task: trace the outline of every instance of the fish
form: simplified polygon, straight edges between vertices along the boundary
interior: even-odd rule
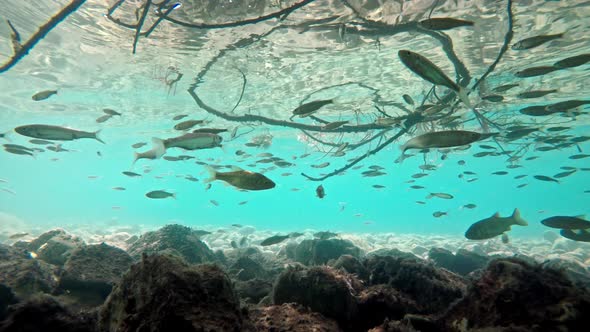
[[[522,188],[528,185],[529,184],[524,183],[523,184],[519,184],[519,185],[515,187],[517,188]]]
[[[176,194],[174,193],[170,193],[164,190],[153,190],[155,191],[151,191],[145,194],[146,197],[153,199],[164,199],[170,197],[176,199]]]
[[[497,171],[492,173],[494,175],[506,175],[509,173],[506,171]]]
[[[505,84],[507,85],[502,85],[494,88],[492,91],[497,92],[504,92],[509,90],[515,87],[517,87],[520,85],[518,84]]]
[[[21,145],[15,144],[3,144],[3,147],[6,149],[16,149],[23,150],[31,152],[32,152],[36,151],[32,149]]]
[[[313,234],[314,237],[319,239],[321,240],[325,240],[338,236],[338,234],[333,232],[327,231],[321,231]]]
[[[520,71],[515,72],[514,76],[521,78],[525,78],[539,76],[547,74],[557,70],[559,69],[552,66],[539,66],[537,67],[532,67],[524,69]]]
[[[325,190],[323,186],[324,185],[319,185],[316,189],[316,196],[321,199],[323,199],[324,198],[326,194],[325,195]]]
[[[551,127],[546,129],[547,131],[552,132],[557,132],[571,129],[571,127],[561,126],[557,126],[555,127]]]
[[[210,200],[210,203],[215,206],[219,206],[219,203],[215,200]]]
[[[440,217],[448,215],[448,213],[446,212],[441,211],[437,211],[433,213],[433,216],[436,218],[440,218]]]
[[[459,160],[457,163],[458,165],[462,165],[461,166],[466,164],[467,163],[463,160]]]
[[[338,128],[348,123],[350,121],[336,121],[328,123],[321,127],[321,130],[333,130]]]
[[[97,136],[101,131],[91,132],[81,131],[58,126],[38,124],[33,124],[31,125],[25,125],[17,127],[14,130],[21,135],[34,138],[50,140],[72,140],[86,138],[94,139],[104,144],[107,144]]]
[[[469,209],[473,209],[477,207],[475,204],[470,203],[468,204],[463,205],[463,207]]]
[[[569,156],[568,158],[573,160],[584,159],[588,157],[590,157],[590,155],[586,154],[577,154],[575,155]]]
[[[527,176],[526,174],[520,174],[522,175],[518,175],[513,178],[515,179],[519,179],[523,178]]]
[[[571,68],[583,65],[584,64],[590,62],[590,53],[585,53],[587,54],[582,54],[566,58],[561,60],[554,63],[553,66],[560,69]]]
[[[548,94],[554,93],[558,91],[557,89],[553,89],[549,90],[536,90],[524,92],[517,95],[518,98],[524,99],[537,98],[542,97]]]
[[[417,204],[424,205],[427,203],[423,201],[416,201]]]
[[[268,246],[278,244],[284,241],[290,237],[289,235],[275,235],[268,238],[267,238],[260,243],[261,246]]]
[[[548,227],[562,229],[590,229],[590,221],[583,219],[582,216],[552,216],[541,221],[541,225],[542,224]]]
[[[563,229],[560,231],[560,235],[571,240],[583,242],[590,242],[590,233],[587,229],[573,230],[567,229]]]
[[[372,186],[373,188],[378,189],[382,189],[386,188],[386,186],[377,184],[376,184]]]
[[[538,128],[531,128],[523,127],[525,128],[514,129],[516,130],[511,130],[506,134],[503,136],[508,140],[514,140],[522,138],[526,136],[539,130]],[[525,109],[521,109],[520,112],[527,115],[526,110],[524,113],[523,110]]]
[[[553,113],[562,112],[566,112],[574,108],[585,105],[590,104],[590,100],[579,100],[573,99],[575,100],[569,100],[552,104],[546,106],[546,110],[549,112]]]
[[[29,155],[34,157],[34,153],[31,152],[26,150],[20,149],[10,148],[6,148],[5,146],[4,150],[9,153],[19,155]]]
[[[148,144],[144,142],[138,142],[140,143],[136,143],[132,145],[132,148],[140,148]]]
[[[429,60],[420,54],[407,50],[398,50],[398,55],[403,64],[416,74],[426,80],[433,84],[444,86],[456,92],[463,103],[469,108],[472,108],[468,98],[466,90],[451,80],[442,70]]]
[[[330,165],[330,163],[328,162],[324,162],[324,163],[316,165],[311,165],[312,168],[324,168]]]
[[[314,101],[307,103],[301,105],[292,111],[293,115],[297,115],[302,118],[310,115],[316,112],[321,108],[326,105],[331,104],[334,102],[332,98],[328,100],[320,100]]]
[[[415,173],[417,174],[413,174],[411,177],[415,179],[416,179],[428,176],[428,173]]]
[[[173,128],[177,130],[186,130],[190,129],[195,126],[195,125],[204,123],[204,120],[189,120],[176,124]]]
[[[227,129],[219,128],[199,128],[192,131],[194,133],[205,133],[216,134],[229,131]]]
[[[446,193],[431,193],[425,198],[429,199],[435,197],[436,197],[444,199],[453,199],[454,197],[453,195]]]
[[[194,234],[199,237],[209,235],[213,233],[205,230],[200,230],[196,229],[193,231],[193,235]]]
[[[28,141],[30,142],[30,143],[38,145],[46,145],[53,144],[55,143],[50,141],[38,139],[32,139]]]
[[[419,26],[420,26],[426,29],[433,30],[447,30],[459,27],[468,26],[473,26],[474,22],[470,21],[452,18],[444,17],[446,18],[431,18],[423,20],[419,22]]]
[[[554,175],[553,178],[561,178],[569,176],[576,172],[578,170],[568,170],[570,171],[561,172],[557,174]]]
[[[501,239],[502,243],[507,244],[510,242],[509,239],[508,235],[505,233],[504,232],[501,236]]]
[[[141,175],[137,173],[129,171],[123,171],[122,174],[123,174],[130,177],[140,177]]]
[[[418,185],[414,185],[410,186],[410,188],[418,190],[419,189],[424,189],[425,187]]]
[[[163,141],[166,149],[173,148],[180,148],[186,150],[208,149],[209,148],[221,147],[222,137],[216,134],[208,133],[188,133],[177,137],[166,139]]]
[[[114,187],[111,189],[118,191],[123,191],[127,189],[123,187],[122,187]]]
[[[100,117],[95,120],[98,123],[103,123],[105,122],[113,116],[111,115],[104,115]]]
[[[512,225],[528,226],[528,222],[522,218],[518,209],[515,209],[513,213],[510,217],[501,217],[498,211],[490,217],[481,220],[471,225],[465,233],[465,238],[472,240],[482,240],[492,238],[502,234],[510,230]]]
[[[25,232],[23,233],[16,233],[10,236],[9,235],[9,239],[18,239],[26,236],[30,234]]]
[[[43,91],[36,93],[32,96],[32,100],[36,101],[40,101],[45,100],[54,95],[57,95],[59,91],[55,90],[46,90],[44,91]]]
[[[520,51],[530,49],[536,47],[553,40],[558,39],[563,37],[564,33],[558,33],[560,34],[546,35],[541,35],[528,38],[519,41],[512,45],[511,49]]]
[[[134,154],[133,165],[137,160],[142,159],[152,159],[150,160],[158,159],[163,156],[166,152],[166,150],[165,145],[163,140],[154,137],[152,140],[153,145],[151,149],[147,151],[139,153],[140,152],[134,152]]]
[[[205,180],[204,183],[209,183],[216,180],[220,180],[230,184],[231,185],[238,188],[248,190],[265,190],[274,188],[276,185],[273,181],[262,174],[244,170],[235,166],[232,167],[232,171],[228,172],[218,172],[209,166],[205,166],[211,177]]]
[[[243,205],[248,203],[248,201],[242,201],[237,204],[239,205]]]
[[[534,178],[538,180],[550,182],[554,182],[559,183],[559,181],[553,178],[543,175],[534,175]]]
[[[172,118],[172,120],[177,121],[182,119],[188,116],[189,115],[183,114],[179,115],[177,115]]]
[[[405,144],[401,146],[402,151],[402,155],[409,149],[419,149],[438,148],[453,147],[465,145],[490,137],[497,135],[499,133],[480,133],[471,131],[457,130],[444,131],[432,132],[420,135],[408,140]]]
[[[414,105],[414,101],[411,96],[410,96],[407,94],[403,94],[402,97],[405,102],[409,105]]]
[[[122,114],[112,109],[105,108],[104,110],[103,108],[103,112],[108,115],[113,116],[121,116]]]
[[[493,94],[491,95],[487,95],[482,97],[482,99],[487,101],[494,102],[502,102],[504,99],[504,97],[500,95],[497,95]]]

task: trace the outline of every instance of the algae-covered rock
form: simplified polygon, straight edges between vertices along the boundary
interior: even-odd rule
[[[234,284],[235,289],[239,297],[245,302],[255,304],[260,302],[264,297],[268,296],[272,292],[273,286],[272,282],[265,280],[255,278],[245,281],[235,281]]]
[[[132,264],[133,260],[126,252],[121,249],[104,244],[97,245],[91,245],[80,248],[73,252],[64,266],[60,279],[59,288],[64,291],[82,297],[92,298],[96,296],[101,304],[111,291],[113,285],[117,283]]]
[[[11,288],[5,285],[0,283],[0,322],[4,319],[6,312],[7,307],[18,302]]]
[[[25,251],[0,244],[0,282],[11,288],[16,295],[23,298],[27,298],[34,294],[41,293],[51,293],[55,288],[57,284],[57,278],[58,268],[43,261],[31,258]]]
[[[243,324],[239,306],[239,301],[226,274],[217,266],[208,264],[190,265],[178,257],[166,255],[156,255],[148,257],[144,256],[141,261],[133,265],[112,291],[100,312],[99,323],[101,331],[240,331]]]
[[[420,259],[396,258],[389,256],[373,256],[365,260],[364,264],[370,272],[369,285],[386,284],[401,292],[409,298],[415,301],[419,309],[418,313],[422,313],[427,314],[440,312],[445,309],[456,300],[462,297],[466,289],[466,280],[455,274],[442,269],[435,268],[432,264]]]
[[[63,230],[52,230],[41,235],[36,239],[30,242],[28,249],[32,252],[36,253],[38,259],[40,259],[50,264],[61,266],[63,265],[74,250],[85,245],[84,241],[72,235],[67,233]]]
[[[442,248],[432,248],[428,253],[429,258],[435,262],[437,266],[444,268],[452,272],[465,276],[474,271],[485,267],[489,260],[488,258],[464,249],[459,249],[456,254]]]
[[[166,250],[172,250],[178,253],[189,263],[196,263],[211,262],[215,260],[215,255],[206,244],[201,241],[198,233],[187,227],[175,224],[173,225],[168,225],[156,231],[145,233],[129,247],[128,252],[134,259],[139,259],[143,253],[150,254],[160,253]]]
[[[334,320],[325,317],[318,313],[312,312],[297,304],[289,303],[287,304],[278,305],[255,309],[250,312],[251,319],[254,325],[256,331],[264,332],[269,331],[280,331],[303,332],[315,331],[320,332],[340,332],[341,330],[338,325]]]
[[[0,322],[0,332],[38,331],[80,332],[92,332],[97,331],[95,327],[95,316],[88,314],[74,313],[66,309],[58,302],[50,296],[45,295],[32,298],[28,301],[10,307],[6,319]]]
[[[361,249],[356,246],[351,242],[347,240],[333,238],[325,240],[318,239],[308,240],[304,240],[295,248],[294,255],[294,260],[306,265],[317,265],[326,264],[329,260],[336,259],[343,255],[350,255],[358,258],[362,253]]]
[[[369,287],[361,292],[358,297],[358,319],[353,320],[354,326],[354,330],[365,331],[382,323],[386,320],[397,320],[402,319],[407,313],[414,313],[418,311],[417,304],[402,293],[386,285],[377,285]]]
[[[369,271],[365,267],[359,259],[351,255],[341,255],[331,266],[336,269],[342,269],[347,272],[351,274],[356,275],[359,279],[364,280],[368,280],[369,275]]]
[[[518,259],[511,258],[507,259],[498,259],[491,262],[480,279],[473,283],[465,296],[445,314],[441,321],[451,332],[461,328],[467,330],[501,330],[501,327],[511,326],[514,331],[581,331],[586,329],[590,324],[590,294],[587,289],[574,286],[563,272],[537,265],[533,265]]]
[[[277,280],[273,291],[273,303],[278,304],[289,303],[293,302],[304,306],[327,317],[333,318],[343,325],[347,325],[353,318],[357,316],[357,302],[354,294],[361,289],[360,283],[352,276],[346,273],[327,267],[314,267],[308,268],[301,266],[293,266],[284,271]]]

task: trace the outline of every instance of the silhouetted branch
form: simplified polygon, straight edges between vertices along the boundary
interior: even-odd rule
[[[0,73],[5,72],[15,65],[41,40],[54,28],[69,15],[77,10],[86,0],[74,0],[43,25],[19,48],[14,47],[14,53],[7,62],[0,66]],[[20,39],[18,33],[14,27],[9,23],[17,39]]]
[[[146,18],[149,11],[150,5],[151,7],[152,1],[150,0],[146,0],[146,2],[144,5],[143,11],[139,20],[137,24],[136,30],[133,43],[133,48],[132,53],[135,54],[136,52],[136,48],[139,37],[141,33],[141,28],[142,28]]]

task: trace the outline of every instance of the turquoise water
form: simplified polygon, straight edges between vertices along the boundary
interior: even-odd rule
[[[588,159],[570,160],[569,156],[590,151],[590,143],[539,153],[534,138],[540,135],[558,135],[547,130],[503,146],[509,151],[528,146],[518,162],[506,162],[507,156],[473,157],[481,144],[496,145],[490,140],[475,143],[467,150],[450,152],[443,161],[440,153],[433,151],[395,163],[403,143],[420,132],[404,136],[375,155],[360,162],[365,167],[318,182],[308,180],[299,173],[315,176],[344,166],[348,160],[367,153],[365,146],[340,157],[325,155],[329,148],[308,143],[300,130],[260,124],[251,125],[222,120],[198,107],[186,91],[206,62],[223,46],[255,31],[259,34],[275,26],[276,22],[231,31],[229,38],[217,29],[207,37],[195,31],[194,45],[180,45],[165,39],[187,37],[190,33],[166,22],[154,37],[139,39],[138,54],[131,55],[132,34],[101,17],[105,5],[91,1],[56,28],[11,70],[1,75],[0,133],[18,126],[37,123],[59,125],[90,131],[100,130],[105,145],[90,139],[62,143],[69,152],[42,151],[33,157],[0,151],[0,188],[10,191],[0,191],[0,232],[9,233],[23,229],[92,226],[96,231],[114,226],[158,227],[172,222],[197,227],[218,227],[237,223],[275,231],[292,231],[310,229],[349,232],[439,234],[461,236],[470,225],[497,212],[506,217],[517,207],[530,226],[514,226],[510,236],[540,238],[547,229],[538,222],[552,215],[581,215],[589,212],[590,172],[580,170],[556,183],[536,180],[532,175],[556,175],[562,166],[589,167]],[[431,56],[449,74],[453,70],[437,42],[414,33],[380,37],[380,49],[372,39],[350,35],[348,43],[337,42],[337,33],[332,26],[327,32],[309,32],[309,46],[297,30],[284,29],[257,44],[230,52],[214,65],[197,92],[210,105],[228,113],[238,99],[242,82],[236,68],[244,71],[249,81],[236,114],[255,114],[285,120],[308,94],[330,86],[307,101],[336,97],[338,104],[316,114],[328,121],[344,119],[368,124],[376,118],[371,90],[355,87],[333,87],[348,82],[363,82],[381,91],[383,99],[402,104],[402,93],[409,93],[418,103],[432,85],[413,74],[398,61],[397,50],[409,48]],[[573,118],[558,116],[531,118],[515,112],[524,106],[588,98],[589,64],[539,77],[519,79],[510,74],[526,66],[544,65],[572,55],[590,52],[587,21],[554,20],[558,15],[590,13],[590,5],[575,9],[548,2],[543,6],[555,6],[555,13],[543,12],[536,16],[516,4],[515,15],[519,18],[514,41],[540,33],[569,30],[564,40],[544,45],[524,53],[510,51],[485,83],[489,88],[515,81],[522,86],[504,94],[509,100],[498,104],[483,101],[475,91],[470,100],[504,125],[524,123],[543,128],[560,125],[572,127],[564,133],[574,136],[588,134],[588,114]],[[473,77],[481,76],[501,46],[506,28],[493,18],[505,18],[505,3],[464,5],[459,12],[476,21],[476,28],[462,28],[447,32]],[[172,129],[175,123],[189,119],[207,119],[207,127],[232,129],[239,125],[239,135],[253,128],[252,132],[231,140],[229,132],[222,134],[224,147],[195,151],[169,150],[166,156],[190,155],[197,158],[185,161],[140,160],[133,166],[133,143],[148,142],[147,146],[136,150],[147,151],[152,137],[169,138],[183,133]],[[247,165],[264,158],[255,156],[266,151],[295,165],[264,172],[278,185],[272,190],[245,193],[216,180],[208,191],[204,182],[209,174],[196,160],[212,164],[235,165],[255,172],[273,164]],[[28,31],[48,17],[36,10],[17,3],[7,8],[6,16]],[[173,64],[185,73],[173,95],[155,76],[154,72]],[[560,88],[560,92],[530,101],[515,99],[515,93],[540,88]],[[304,15],[324,6],[339,15],[347,10],[321,2],[289,17],[289,24],[305,21]],[[272,134],[272,145],[266,149],[245,146],[255,135]],[[323,135],[330,143],[357,142],[366,134]],[[176,199],[149,200],[144,194],[161,188],[176,193]],[[36,91],[58,89],[58,95],[38,103],[30,99]],[[101,124],[95,122],[106,107],[124,114]],[[437,165],[436,171],[423,171],[429,175],[406,184],[424,163]],[[25,137],[13,132],[0,142],[32,146]],[[387,175],[364,178],[361,173],[373,165],[382,166]],[[7,28],[0,30],[3,55],[10,52]],[[452,200],[425,197],[432,191],[453,194]],[[476,121],[465,122],[464,129],[480,131]],[[315,189],[322,183],[327,197],[316,198]],[[537,20],[545,24],[527,30],[524,23]],[[243,161],[235,152],[242,149],[253,156]],[[143,176],[131,179],[120,172],[131,170]],[[329,161],[329,166],[320,170],[310,166]],[[464,171],[474,171],[478,176],[457,177]],[[386,111],[399,115],[404,114],[389,104]],[[172,121],[173,115],[189,114],[184,120]],[[447,215],[436,219],[433,212],[444,211]],[[198,183],[184,179],[187,174],[199,179]],[[508,170],[508,175],[491,175],[499,170]],[[506,169],[509,164],[522,164],[522,168]],[[36,11],[27,23],[26,11]],[[492,17],[475,19],[483,11]],[[410,189],[410,185],[422,185],[425,189]],[[529,176],[518,180],[513,178],[521,173]],[[469,119],[470,112],[464,108],[460,111]],[[298,122],[313,123],[310,119],[294,119]],[[467,204],[478,205],[473,209],[463,208]],[[124,186],[124,192],[111,189]],[[531,155],[541,158],[526,161]],[[352,110],[362,111],[358,118]],[[497,26],[497,32],[485,28]]]

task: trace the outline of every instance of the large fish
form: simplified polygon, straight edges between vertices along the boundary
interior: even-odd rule
[[[549,35],[544,35],[536,36],[524,39],[517,42],[512,46],[512,50],[524,50],[533,48],[541,45],[547,42],[557,39],[562,38],[564,34],[560,32],[559,34]]]
[[[292,111],[293,115],[299,115],[299,117],[306,117],[314,113],[324,106],[330,104],[334,102],[331,98],[330,100],[320,100],[314,101],[301,105],[294,110]]]
[[[440,148],[455,147],[469,144],[498,134],[499,133],[480,133],[471,131],[457,130],[444,131],[432,132],[417,136],[411,139],[401,146],[402,154],[409,149],[417,149]]]
[[[181,136],[176,137],[164,140],[164,144],[167,149],[175,147],[181,148],[187,150],[192,150],[212,148],[221,146],[222,137],[216,134],[210,133],[197,132],[195,133],[188,133]]]
[[[580,218],[582,217],[562,216],[554,216],[545,219],[541,221],[542,224],[548,227],[563,229],[590,229],[590,221]]]
[[[495,214],[488,218],[483,219],[471,225],[465,233],[465,238],[473,240],[480,240],[492,238],[502,234],[510,230],[512,225],[528,226],[528,224],[521,216],[519,210],[515,209],[513,213],[510,217],[501,217],[498,211]]]
[[[217,180],[222,180],[237,188],[248,190],[263,190],[275,188],[275,183],[271,180],[262,174],[243,170],[238,167],[233,167],[233,170],[229,172],[217,172],[212,167],[206,166],[207,169],[211,176],[210,178],[205,180],[204,183],[208,183]]]
[[[571,240],[585,242],[590,242],[590,231],[587,229],[573,230],[567,229],[563,229],[559,232],[562,236]]]
[[[417,53],[407,50],[398,50],[398,55],[404,65],[416,74],[435,85],[442,85],[456,92],[459,97],[468,108],[472,108],[467,95],[467,91],[453,81],[437,66],[425,57]]]
[[[72,140],[86,138],[94,139],[104,144],[106,143],[98,137],[100,130],[93,132],[82,131],[51,125],[34,124],[32,125],[27,125],[16,127],[15,131],[20,134],[29,137],[50,140]]]

